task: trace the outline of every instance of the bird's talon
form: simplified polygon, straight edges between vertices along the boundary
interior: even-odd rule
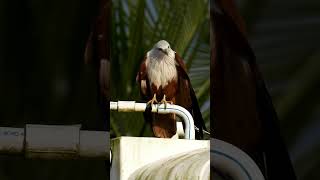
[[[167,101],[166,98],[165,94],[163,98],[160,103],[160,104],[164,104],[164,106],[165,110],[167,107],[167,103],[173,104],[173,101]]]
[[[150,105],[152,106],[152,104],[158,103],[157,99],[156,98],[156,94],[154,94],[153,98],[147,102],[147,106]]]

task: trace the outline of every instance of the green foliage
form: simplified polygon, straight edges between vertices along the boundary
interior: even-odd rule
[[[208,78],[210,71],[209,17],[208,6],[208,1],[204,0],[192,0],[186,1],[182,0],[166,1],[159,0],[149,1],[142,0],[130,1],[113,0],[112,42],[111,81],[111,101],[124,100],[133,100],[137,101],[140,99],[137,85],[135,79],[139,67],[146,52],[152,48],[153,44],[162,39],[167,40],[175,51],[181,55],[185,61],[189,70],[189,74],[198,97],[200,106],[202,106],[203,113],[208,129],[209,127],[209,86],[210,82]],[[142,113],[111,113],[111,131],[115,136],[124,135],[131,135],[135,136],[144,135],[151,135],[146,127],[146,132],[142,129],[144,124]]]

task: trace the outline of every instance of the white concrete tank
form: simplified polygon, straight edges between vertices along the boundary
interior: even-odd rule
[[[203,179],[208,180],[210,172],[210,155],[209,151],[210,145],[210,140],[196,140],[174,139],[168,139],[145,137],[122,137],[111,140],[112,154],[112,162],[110,178],[114,180],[141,179],[152,179],[165,180],[176,179],[201,180]]]

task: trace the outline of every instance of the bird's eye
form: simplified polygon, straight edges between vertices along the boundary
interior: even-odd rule
[[[170,46],[167,47],[170,48]]]
[[[157,48],[157,50],[161,51],[161,48]]]

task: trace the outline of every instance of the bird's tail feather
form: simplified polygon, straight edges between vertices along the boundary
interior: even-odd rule
[[[207,129],[204,122],[201,111],[200,112],[200,108],[198,104],[198,102],[194,91],[191,87],[190,89],[190,93],[192,102],[193,117],[197,120],[193,121],[195,122],[195,126],[199,128],[199,131],[196,131],[196,139],[203,139],[203,130],[206,130],[207,132]]]
[[[156,137],[165,138],[170,138],[176,134],[176,125],[175,114],[154,114],[153,112],[152,123],[152,128],[153,132]]]

